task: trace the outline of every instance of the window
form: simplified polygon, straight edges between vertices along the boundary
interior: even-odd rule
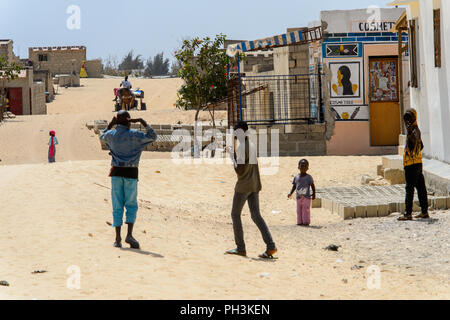
[[[39,62],[45,61],[48,61],[48,55],[46,54],[39,54],[39,58],[38,56]]]
[[[434,41],[435,61],[435,67],[440,69],[441,65],[441,20],[440,16],[441,10],[439,9],[435,9],[434,12]]]
[[[418,88],[418,74],[417,51],[417,38],[416,33],[417,27],[416,20],[412,20],[410,21],[409,22],[409,34],[410,40],[409,38],[410,67],[411,87],[416,88]]]

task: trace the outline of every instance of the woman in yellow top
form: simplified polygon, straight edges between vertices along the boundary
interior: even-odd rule
[[[399,218],[400,221],[404,221],[413,220],[412,214],[414,194],[414,189],[417,189],[421,209],[422,213],[415,218],[424,219],[429,218],[428,209],[428,202],[427,191],[423,171],[422,157],[423,143],[421,137],[421,133],[417,121],[417,113],[415,109],[410,109],[405,113],[404,118],[405,124],[407,128],[407,138],[404,156],[404,165],[406,185],[406,198],[405,203],[406,207],[406,211],[403,217]]]

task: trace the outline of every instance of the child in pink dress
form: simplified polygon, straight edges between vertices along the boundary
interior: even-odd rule
[[[315,200],[316,196],[316,191],[314,182],[313,177],[306,173],[309,169],[309,163],[305,158],[299,162],[299,167],[300,173],[294,178],[293,182],[293,186],[291,191],[288,197],[290,199],[295,191],[297,195],[297,225],[302,226],[309,226],[311,221],[310,216],[311,200]],[[312,189],[312,195],[310,194]]]

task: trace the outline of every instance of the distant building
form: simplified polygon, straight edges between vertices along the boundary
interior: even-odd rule
[[[46,114],[46,85],[44,81],[38,81],[41,79],[34,79],[34,75],[33,68],[28,66],[24,66],[24,69],[17,74],[17,78],[6,83],[6,95],[9,102],[9,110],[16,115]],[[8,63],[16,62],[17,63],[22,64],[18,57],[15,56],[13,50],[13,40],[0,40],[0,56],[3,55],[7,58]]]
[[[33,47],[29,48],[29,59],[31,60],[35,70],[48,70],[53,77],[57,75],[75,75],[79,76],[83,63],[84,63],[89,77],[101,77],[103,70],[101,60],[92,60],[86,61],[86,46],[56,46],[52,47]]]
[[[25,69],[21,70],[16,79],[6,83],[7,93],[7,97],[9,101],[9,108],[12,113],[16,115],[27,115],[46,114],[45,93],[45,84],[42,82],[33,82],[33,68],[26,67]]]

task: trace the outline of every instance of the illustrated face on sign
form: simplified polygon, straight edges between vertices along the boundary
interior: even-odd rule
[[[339,69],[338,72],[337,76],[338,80],[338,84],[340,88],[341,87],[344,85],[342,85],[342,81],[343,77],[341,72],[340,71]]]
[[[333,85],[333,90],[334,90],[336,94],[343,95],[353,96],[356,92],[358,88],[357,84],[353,85],[351,81],[351,71],[349,67],[344,65],[339,68],[337,72],[337,85]]]

